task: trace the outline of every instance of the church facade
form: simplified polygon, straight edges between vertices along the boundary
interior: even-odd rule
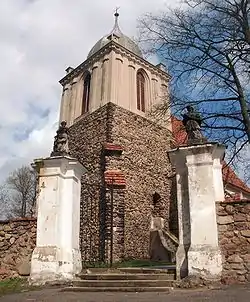
[[[178,227],[175,174],[170,163],[167,152],[173,147],[187,144],[187,135],[182,122],[174,117],[167,111],[164,117],[158,118],[154,114],[154,109],[163,101],[168,102],[168,87],[170,78],[162,64],[154,65],[144,59],[141,51],[137,44],[123,34],[118,25],[119,14],[115,13],[115,25],[111,32],[100,39],[89,52],[87,59],[76,68],[68,67],[65,75],[60,82],[63,87],[60,115],[60,122],[66,121],[69,128],[69,145],[71,156],[76,158],[87,170],[82,179],[81,205],[80,244],[83,262],[101,262],[120,261],[128,259],[150,259],[171,261],[178,245]],[[223,173],[225,200],[250,199],[250,189],[241,181],[230,167],[224,166]]]
[[[116,12],[114,28],[111,33],[100,39],[92,49],[84,62],[74,69],[70,67],[66,70],[67,74],[60,82],[63,87],[60,116],[60,121],[66,121],[69,127],[70,139],[69,144],[71,155],[76,158],[86,167],[88,172],[84,175],[82,181],[81,222],[80,241],[83,260],[87,262],[102,261],[120,261],[126,259],[147,259],[152,258],[165,260],[169,258],[168,251],[155,245],[160,245],[159,240],[152,239],[152,218],[160,216],[167,231],[171,224],[173,233],[177,231],[176,218],[170,224],[171,217],[176,217],[176,213],[171,216],[170,201],[172,186],[172,170],[167,153],[171,145],[171,126],[170,111],[166,116],[164,120],[158,121],[150,114],[152,108],[168,97],[168,83],[170,78],[160,65],[155,66],[143,59],[142,53],[138,46],[129,38],[122,33],[118,24],[118,16]]]

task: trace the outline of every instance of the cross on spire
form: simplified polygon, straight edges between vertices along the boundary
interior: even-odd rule
[[[118,10],[120,9],[120,7],[116,7],[115,10],[115,14],[114,15],[117,19],[119,16]]]
[[[115,15],[115,21],[114,26],[108,38],[111,39],[115,38],[113,37],[120,38],[122,35],[122,33],[119,27],[118,23],[118,19],[119,15],[118,11],[120,7],[116,7],[114,11],[115,12],[114,17]]]

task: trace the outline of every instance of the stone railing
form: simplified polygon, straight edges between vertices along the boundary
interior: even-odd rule
[[[250,282],[250,200],[243,200],[239,201],[217,202],[217,218],[219,238],[219,242],[223,257],[223,274],[222,281],[228,284],[238,282]]]
[[[165,229],[161,230],[158,230],[158,233],[160,237],[162,245],[163,245],[165,249],[171,253],[171,262],[176,262],[176,254],[179,243],[179,241],[175,235],[174,235],[167,230],[163,230]]]
[[[160,233],[158,234],[162,234],[159,236],[162,236],[162,241],[163,245],[167,248],[172,252],[176,252],[179,244],[179,241],[177,237],[169,231],[165,229],[161,230],[159,230]],[[163,243],[165,242],[166,244]]]
[[[0,280],[6,278],[21,276],[25,276],[29,275],[30,267],[30,260],[36,241],[36,218],[21,218],[19,219],[14,219],[6,221],[0,221]]]
[[[151,234],[151,258],[155,260],[164,260],[172,262],[175,262],[175,257],[179,242],[178,238],[169,231],[166,228],[164,224],[164,219],[160,217],[152,217],[151,224],[150,232]]]

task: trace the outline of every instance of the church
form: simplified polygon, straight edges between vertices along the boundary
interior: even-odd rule
[[[49,157],[34,159],[32,166],[38,174],[36,216],[0,222],[0,244],[0,278],[26,276],[30,273],[29,283],[40,286],[51,282],[71,284],[66,290],[101,291],[169,291],[169,286],[175,286],[174,278],[179,281],[184,278],[184,287],[194,277],[198,277],[203,286],[205,281],[221,281],[226,284],[250,281],[250,260],[249,255],[250,233],[250,189],[224,161],[225,145],[205,139],[200,130],[200,118],[186,114],[186,126],[168,110],[160,120],[155,113],[155,107],[163,101],[167,104],[170,77],[162,64],[154,65],[144,59],[140,47],[120,31],[117,12],[113,29],[93,46],[84,62],[75,68],[67,67],[67,73],[60,82],[63,88],[60,115],[60,126],[55,137],[53,151]],[[25,269],[30,264],[30,272]],[[25,265],[24,273],[21,265]]]
[[[180,121],[172,117],[169,110],[161,120],[154,118],[153,109],[164,100],[165,104],[168,99],[168,88],[170,77],[164,68],[163,64],[154,65],[144,59],[139,46],[122,32],[118,23],[119,14],[115,12],[115,23],[111,32],[100,39],[90,51],[85,61],[75,68],[70,67],[66,68],[66,75],[59,81],[63,88],[60,113],[60,121],[66,121],[69,128],[69,143],[70,155],[78,160],[88,171],[82,177],[80,224],[80,244],[83,262],[88,263],[118,261],[133,259],[148,259],[174,261],[170,255],[175,253],[178,245],[178,224],[176,198],[175,172],[170,163],[167,151],[177,144],[185,143],[185,132]],[[250,189],[246,186],[235,186],[231,184],[231,195],[242,191],[250,197]]]

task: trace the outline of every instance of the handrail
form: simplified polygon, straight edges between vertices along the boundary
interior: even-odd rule
[[[172,241],[173,241],[178,245],[179,245],[179,241],[177,237],[169,231],[164,229],[161,231],[166,234],[166,235],[172,239]]]

